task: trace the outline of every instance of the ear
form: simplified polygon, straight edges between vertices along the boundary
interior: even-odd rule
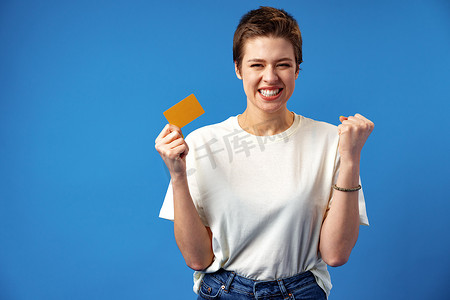
[[[299,75],[300,68],[298,66],[298,68],[295,74],[295,79],[297,79]]]
[[[237,78],[242,80],[242,77],[239,69],[237,65],[237,63],[235,60],[235,71]]]

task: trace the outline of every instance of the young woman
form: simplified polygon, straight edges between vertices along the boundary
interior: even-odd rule
[[[246,110],[240,115],[231,117],[220,123],[198,129],[184,139],[180,129],[168,123],[157,138],[155,146],[170,171],[171,182],[159,216],[174,220],[175,239],[188,266],[194,270],[194,289],[200,299],[326,299],[332,286],[326,265],[339,266],[346,263],[357,240],[359,224],[368,224],[359,177],[359,166],[362,147],[373,129],[373,123],[359,114],[340,118],[341,123],[338,127],[304,117],[288,110],[287,103],[293,93],[302,60],[301,35],[296,21],[285,11],[268,7],[262,7],[244,15],[235,33],[233,47],[236,76],[242,80],[247,100]]]

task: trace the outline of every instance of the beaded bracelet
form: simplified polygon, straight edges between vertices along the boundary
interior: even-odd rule
[[[357,187],[349,188],[343,188],[339,187],[335,184],[331,187],[333,187],[333,189],[344,192],[350,192],[357,191],[361,189],[361,185],[355,186]]]

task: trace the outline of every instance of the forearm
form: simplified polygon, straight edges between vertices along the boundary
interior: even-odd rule
[[[200,270],[204,269],[211,264],[213,257],[212,245],[210,232],[203,224],[194,205],[190,195],[186,176],[179,178],[172,178],[172,182],[174,205],[174,233],[177,244],[188,266],[195,270]]]
[[[359,218],[358,195],[358,191],[350,192],[346,192],[334,190],[332,203],[321,229],[319,249],[323,259],[329,266],[339,266],[346,263],[357,240],[359,231]],[[357,187],[359,183],[359,159],[354,160],[341,160],[340,170],[336,185],[345,188]]]

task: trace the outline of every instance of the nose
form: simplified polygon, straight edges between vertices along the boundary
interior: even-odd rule
[[[278,80],[278,76],[274,67],[270,66],[267,66],[264,71],[263,76],[263,80],[268,83],[276,83]]]

